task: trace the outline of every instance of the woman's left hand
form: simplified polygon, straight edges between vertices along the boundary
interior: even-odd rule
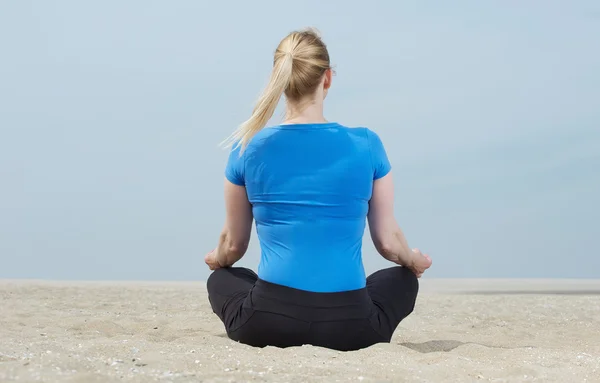
[[[217,260],[216,253],[216,249],[214,249],[205,256],[205,262],[209,268],[211,270],[215,270],[221,268],[221,267]]]

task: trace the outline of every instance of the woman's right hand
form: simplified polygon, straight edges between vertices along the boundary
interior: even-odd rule
[[[420,250],[415,248],[416,249],[412,249],[413,255],[413,260],[412,265],[408,267],[413,271],[419,279],[425,271],[432,265],[432,260],[427,254],[423,254]]]
[[[221,267],[217,260],[216,253],[216,249],[214,249],[205,256],[205,262],[211,271],[221,268]]]

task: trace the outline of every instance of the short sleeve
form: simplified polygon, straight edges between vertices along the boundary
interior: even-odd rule
[[[226,166],[225,175],[228,180],[232,183],[236,185],[243,186],[245,185],[244,171],[245,167],[244,162],[244,155],[240,156],[241,146],[236,147],[234,146],[229,155],[228,161]]]
[[[391,165],[387,156],[387,154],[380,138],[376,133],[369,129],[367,129],[367,133],[369,141],[371,156],[373,167],[373,179],[375,180],[383,177],[389,173],[391,169]]]

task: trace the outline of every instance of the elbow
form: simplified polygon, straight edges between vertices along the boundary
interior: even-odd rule
[[[389,243],[385,243],[376,248],[380,255],[381,255],[387,259],[391,259],[394,258],[393,250],[391,245]]]
[[[248,247],[248,244],[244,243],[229,243],[226,249],[226,252],[232,256],[237,258],[241,258],[246,252]]]
[[[237,260],[243,256],[247,250],[248,246],[248,241],[243,241],[232,239],[228,231],[224,231],[220,237],[220,249],[227,259],[232,259]]]
[[[400,256],[398,252],[397,248],[392,247],[391,244],[386,243],[381,245],[381,246],[377,248],[378,253],[384,258],[389,261],[397,264],[401,264]]]
[[[383,241],[379,240],[379,241],[374,242],[375,247],[379,254],[383,256],[383,257],[387,259],[391,259],[394,258],[393,251],[393,244],[388,241]]]

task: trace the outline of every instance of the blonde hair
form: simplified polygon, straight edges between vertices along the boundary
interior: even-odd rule
[[[299,101],[306,96],[312,95],[316,90],[324,74],[330,67],[330,61],[328,51],[319,34],[314,28],[292,32],[280,42],[274,54],[273,68],[268,84],[258,99],[249,119],[240,125],[223,143],[226,147],[241,146],[240,154],[244,150],[254,135],[263,129],[272,116],[283,93],[289,101]]]

